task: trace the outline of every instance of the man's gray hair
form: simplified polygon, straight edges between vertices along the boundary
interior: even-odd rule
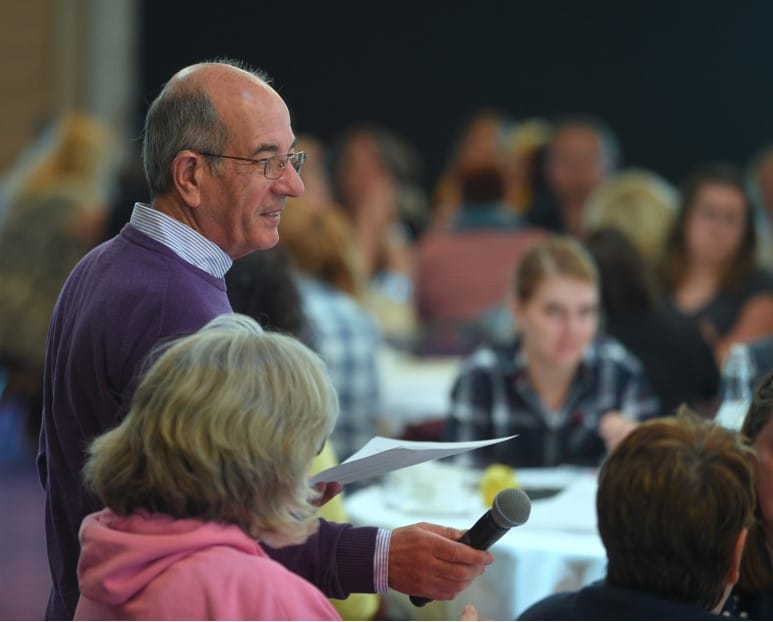
[[[187,149],[199,152],[222,153],[227,147],[230,137],[229,130],[206,91],[200,87],[183,80],[173,80],[166,84],[149,108],[145,121],[142,150],[145,173],[149,187],[151,198],[167,193],[173,188],[172,163],[179,152]],[[250,67],[242,62],[224,58],[203,62],[228,65],[249,73],[269,84],[271,79],[263,71]],[[212,160],[213,167],[218,164]]]

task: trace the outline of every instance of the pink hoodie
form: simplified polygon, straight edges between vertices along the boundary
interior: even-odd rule
[[[107,509],[85,517],[80,530],[81,552],[78,567],[78,575],[81,594],[74,618],[80,620],[244,619],[259,620],[322,620],[341,619],[326,597],[315,587],[268,557],[258,543],[236,526],[191,519],[176,520],[166,515],[138,512],[128,517],[120,517]]]

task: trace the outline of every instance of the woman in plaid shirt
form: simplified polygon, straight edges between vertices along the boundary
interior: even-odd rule
[[[479,466],[500,462],[519,467],[555,466],[561,464],[597,465],[605,453],[641,421],[661,414],[657,400],[638,360],[613,338],[597,335],[599,311],[599,288],[597,271],[593,260],[579,242],[567,236],[554,236],[527,253],[518,265],[512,307],[519,335],[508,345],[482,347],[463,362],[460,373],[452,389],[450,414],[446,428],[448,439],[463,441],[518,434],[516,439],[478,450],[473,455]]]

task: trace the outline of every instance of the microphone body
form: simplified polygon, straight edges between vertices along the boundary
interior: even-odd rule
[[[486,550],[504,535],[510,528],[525,523],[528,519],[531,507],[530,499],[522,489],[510,488],[501,491],[496,495],[491,509],[482,515],[474,525],[459,538],[458,542],[465,544],[479,550]],[[410,601],[416,606],[423,606],[432,600],[425,597],[410,595]]]
[[[502,527],[493,519],[491,509],[484,514],[479,519],[458,541],[479,550],[486,550],[505,534],[509,529],[509,527]]]

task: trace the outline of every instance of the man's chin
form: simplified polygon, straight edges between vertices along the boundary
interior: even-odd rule
[[[233,260],[236,260],[247,255],[260,251],[268,250],[275,247],[279,241],[279,237],[278,233],[274,236],[265,236],[251,244],[246,244],[241,248],[235,250],[229,254]]]

